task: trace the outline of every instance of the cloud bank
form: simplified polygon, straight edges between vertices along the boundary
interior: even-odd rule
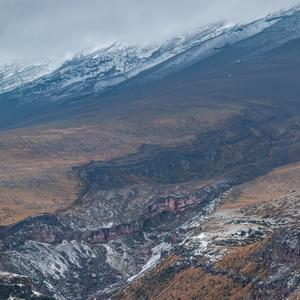
[[[0,64],[16,61],[33,62],[45,59],[55,59],[61,60],[89,47],[101,47],[118,40],[128,43],[141,43],[145,44],[161,40],[196,27],[200,27],[215,22],[224,20],[230,22],[241,23],[264,16],[269,13],[300,4],[300,0],[153,0],[8,0],[0,0]]]

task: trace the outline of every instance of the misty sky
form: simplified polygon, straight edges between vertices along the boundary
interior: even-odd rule
[[[300,4],[300,0],[0,0],[0,64],[15,61],[33,62],[45,59],[63,59],[87,48],[104,46],[117,40],[129,43],[151,43],[187,31],[192,28],[223,20],[242,23],[265,15],[280,9],[286,9],[295,5]]]

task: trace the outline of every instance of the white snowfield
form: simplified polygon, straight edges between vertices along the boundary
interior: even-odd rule
[[[8,92],[17,88],[18,87],[42,77],[50,74],[59,67],[58,63],[52,62],[44,62],[40,63],[31,65],[24,65],[16,63],[7,64],[0,66],[0,93]]]
[[[18,89],[27,88],[31,95],[43,93],[43,96],[51,96],[55,95],[56,99],[83,91],[96,92],[118,84],[141,73],[142,72],[165,62],[160,71],[162,75],[187,66],[206,58],[220,51],[229,45],[233,44],[257,34],[268,28],[283,18],[292,14],[295,10],[274,14],[247,24],[218,23],[183,34],[177,36],[164,42],[143,47],[119,43],[115,43],[108,47],[90,52],[84,52],[61,64],[57,62],[47,62],[29,66],[16,64],[0,66],[0,94]]]

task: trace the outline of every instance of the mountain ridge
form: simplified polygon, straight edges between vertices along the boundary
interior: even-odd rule
[[[195,60],[200,60],[213,55],[229,45],[250,37],[270,27],[282,19],[290,16],[299,10],[293,7],[293,9],[265,17],[246,24],[237,25],[224,23],[214,24],[205,28],[193,30],[193,33],[187,33],[170,39],[160,44],[143,48],[119,43],[115,43],[108,47],[85,54],[79,54],[61,64],[56,67],[48,67],[50,71],[46,73],[46,76],[42,73],[31,79],[26,89],[26,82],[18,93],[11,97],[35,98],[35,85],[37,85],[37,97],[57,99],[64,98],[76,93],[91,94],[116,85],[138,75],[139,73],[165,62],[196,47],[200,46],[199,53],[192,53],[195,58],[187,56],[176,62],[171,62],[171,70],[165,70],[165,76],[170,73],[176,71],[176,65],[183,67],[184,61],[188,61],[187,66],[193,64]],[[200,47],[210,41],[213,43],[205,46],[207,49]],[[3,86],[2,92],[12,88]],[[10,92],[5,96],[10,98]]]
[[[0,266],[3,271],[30,276],[37,291],[60,300],[105,299],[231,299],[263,299],[282,300],[298,296],[300,287],[299,240],[299,167],[300,135],[299,74],[300,12],[294,11],[289,15],[268,21],[270,26],[242,40],[238,38],[243,31],[232,32],[235,42],[229,45],[222,36],[190,49],[102,93],[94,93],[83,98],[81,94],[63,101],[54,101],[43,108],[41,101],[34,101],[14,107],[0,103],[8,111],[0,113],[5,117],[11,109],[11,119],[1,118],[0,153],[3,158],[0,163],[0,214],[5,222],[0,229]],[[215,54],[202,58],[202,47]],[[252,24],[249,30],[257,32],[257,26]],[[216,44],[223,45],[220,49],[213,49]],[[8,131],[5,127],[16,126]]]

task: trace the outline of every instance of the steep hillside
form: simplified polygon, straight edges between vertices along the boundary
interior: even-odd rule
[[[300,13],[298,9],[294,9],[257,20],[248,24],[230,25],[221,23],[198,29],[191,33],[183,34],[160,44],[142,48],[134,46],[115,44],[107,48],[90,53],[79,55],[66,62],[46,76],[42,76],[7,93],[0,95],[1,118],[0,123],[0,128],[9,128],[36,120],[36,116],[44,119],[44,114],[54,110],[58,111],[63,110],[68,106],[75,107],[89,101],[90,96],[103,100],[113,95],[119,94],[134,87],[141,87],[148,83],[165,78],[170,75],[213,57],[216,63],[239,63],[245,61],[276,48],[300,37],[299,26]]]
[[[299,163],[277,169],[255,180],[232,189],[222,198],[221,205],[206,219],[194,224],[195,232],[175,248],[160,264],[132,283],[120,294],[114,296],[113,299],[226,299],[297,299],[300,291],[299,238],[299,210],[300,206],[299,181]]]
[[[53,72],[58,66],[58,64],[53,62],[45,62],[37,64],[29,65],[23,65],[15,63],[7,64],[0,66],[0,94],[9,92],[36,80],[49,74]]]
[[[299,222],[300,94],[299,25],[300,19],[298,10],[287,14],[270,17],[241,27],[230,28],[218,36],[189,48],[109,90],[84,97],[80,94],[63,101],[24,101],[30,98],[5,99],[0,105],[7,110],[0,120],[0,218],[0,271],[29,276],[36,291],[58,299],[217,299],[297,299],[300,287],[299,252]],[[235,37],[228,46],[224,35]],[[240,38],[244,30],[252,34]],[[210,54],[203,56],[203,49],[208,49]],[[257,23],[269,24],[262,29]]]

